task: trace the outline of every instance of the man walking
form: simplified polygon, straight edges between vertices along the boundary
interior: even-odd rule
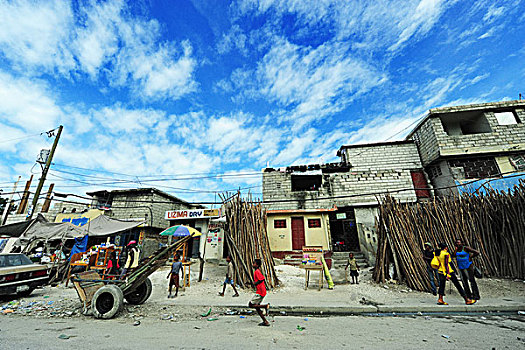
[[[432,293],[435,297],[437,294],[436,282],[440,283],[439,282],[439,280],[436,269],[432,268],[431,263],[434,257],[435,256],[434,251],[430,242],[426,242],[424,245],[423,258],[425,262],[428,276],[430,281]]]
[[[225,280],[223,284],[223,288],[222,293],[219,293],[219,296],[224,296],[224,293],[227,285],[230,284],[232,287],[235,293],[232,297],[238,297],[239,295],[236,289],[233,279],[234,270],[233,268],[233,264],[230,256],[228,255],[226,258],[227,263],[228,261],[228,266]]]
[[[260,270],[261,264],[261,259],[255,259],[253,266],[255,270],[254,273],[254,284],[256,287],[256,293],[251,300],[248,305],[250,308],[255,308],[257,312],[261,318],[263,322],[260,323],[259,326],[270,326],[270,324],[265,317],[261,309],[266,309],[266,315],[268,315],[269,304],[261,304],[263,300],[267,293],[265,283],[265,278]]]
[[[172,298],[177,297],[179,288],[180,287],[179,280],[179,274],[182,269],[182,264],[179,260],[179,256],[177,255],[176,255],[170,271],[166,279],[170,278],[169,285],[169,293],[168,298]],[[175,285],[176,290],[174,296],[172,296],[172,286]]]

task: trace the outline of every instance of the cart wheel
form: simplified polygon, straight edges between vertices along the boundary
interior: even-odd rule
[[[125,300],[130,304],[137,305],[143,304],[150,296],[152,292],[152,283],[150,279],[146,277],[146,280],[134,290],[124,296]]]
[[[91,307],[94,317],[99,318],[108,319],[113,317],[122,309],[123,305],[123,294],[120,288],[114,285],[106,285],[97,290],[92,298]]]

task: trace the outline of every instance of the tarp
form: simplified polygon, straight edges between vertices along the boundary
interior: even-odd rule
[[[456,180],[455,182],[458,187],[457,187],[460,194],[465,193],[475,194],[478,193],[482,193],[486,194],[488,188],[498,191],[507,191],[517,185],[521,182],[525,181],[525,173],[514,173],[514,174],[506,176],[499,178],[483,179],[475,181],[463,181],[468,183],[464,186],[462,182]]]
[[[47,220],[39,213],[36,218],[27,221],[23,221],[6,225],[0,226],[0,236],[19,237],[26,231],[29,226],[36,222],[47,222]]]
[[[87,235],[82,238],[77,238],[75,239],[75,243],[71,251],[71,253],[68,259],[69,261],[73,255],[73,254],[86,252],[87,250],[88,237]]]
[[[99,236],[106,236],[122,232],[133,228],[139,226],[145,222],[143,221],[139,222],[135,221],[127,221],[115,219],[104,215],[101,215],[89,221],[88,224],[84,225],[81,229],[86,231],[86,232],[90,237]]]
[[[44,241],[61,240],[72,239],[86,235],[86,231],[69,223],[61,223],[39,222],[37,221],[30,226],[26,230],[19,238],[16,245],[23,246],[35,240]]]
[[[82,238],[87,235],[93,237],[107,236],[119,233],[141,225],[144,222],[133,222],[114,219],[101,215],[82,227],[78,227],[68,222],[54,223],[35,219],[19,237],[14,246],[24,247],[24,252],[32,249],[38,242],[61,241],[72,239]]]

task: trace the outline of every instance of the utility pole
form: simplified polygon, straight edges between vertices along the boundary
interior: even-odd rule
[[[16,191],[17,186],[21,178],[21,176],[19,176],[17,181],[16,181],[14,185],[13,190],[9,199],[6,203],[2,217],[0,221],[0,225],[4,225],[6,221],[12,202],[13,197]]]
[[[32,217],[37,205],[40,194],[42,189],[54,155],[63,127],[64,126],[60,125],[49,155],[44,168],[36,190],[34,196],[31,207],[29,208],[29,212],[26,220],[31,220]]]

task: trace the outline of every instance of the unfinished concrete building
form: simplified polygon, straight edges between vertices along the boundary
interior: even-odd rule
[[[263,170],[263,199],[268,210],[268,232],[272,251],[275,256],[283,258],[301,250],[303,246],[322,246],[324,250],[340,252],[361,252],[371,265],[375,262],[376,242],[375,225],[378,201],[382,196],[389,194],[403,202],[413,202],[431,196],[416,145],[412,140],[402,141],[358,145],[342,146],[337,153],[342,160],[338,163],[292,166],[284,168],[267,168]]]
[[[86,193],[93,198],[90,207],[103,210],[105,214],[113,218],[124,220],[137,221],[146,221],[143,225],[134,229],[119,237],[116,243],[120,245],[125,244],[131,240],[136,240],[144,244],[144,250],[149,253],[157,249],[161,239],[158,234],[163,230],[169,227],[170,222],[165,219],[165,213],[170,210],[191,209],[204,208],[199,205],[194,205],[176,197],[155,188],[140,188],[136,189],[104,190]],[[190,253],[194,250],[198,252],[200,243],[198,237],[193,239],[189,245]]]
[[[457,195],[462,192],[477,192],[489,183],[484,179],[495,179],[490,182],[491,187],[498,189],[505,189],[496,186],[510,187],[520,178],[514,174],[525,170],[525,101],[519,100],[430,109],[428,114],[406,138],[415,141],[418,147],[423,165],[435,190],[436,195],[441,196]]]

